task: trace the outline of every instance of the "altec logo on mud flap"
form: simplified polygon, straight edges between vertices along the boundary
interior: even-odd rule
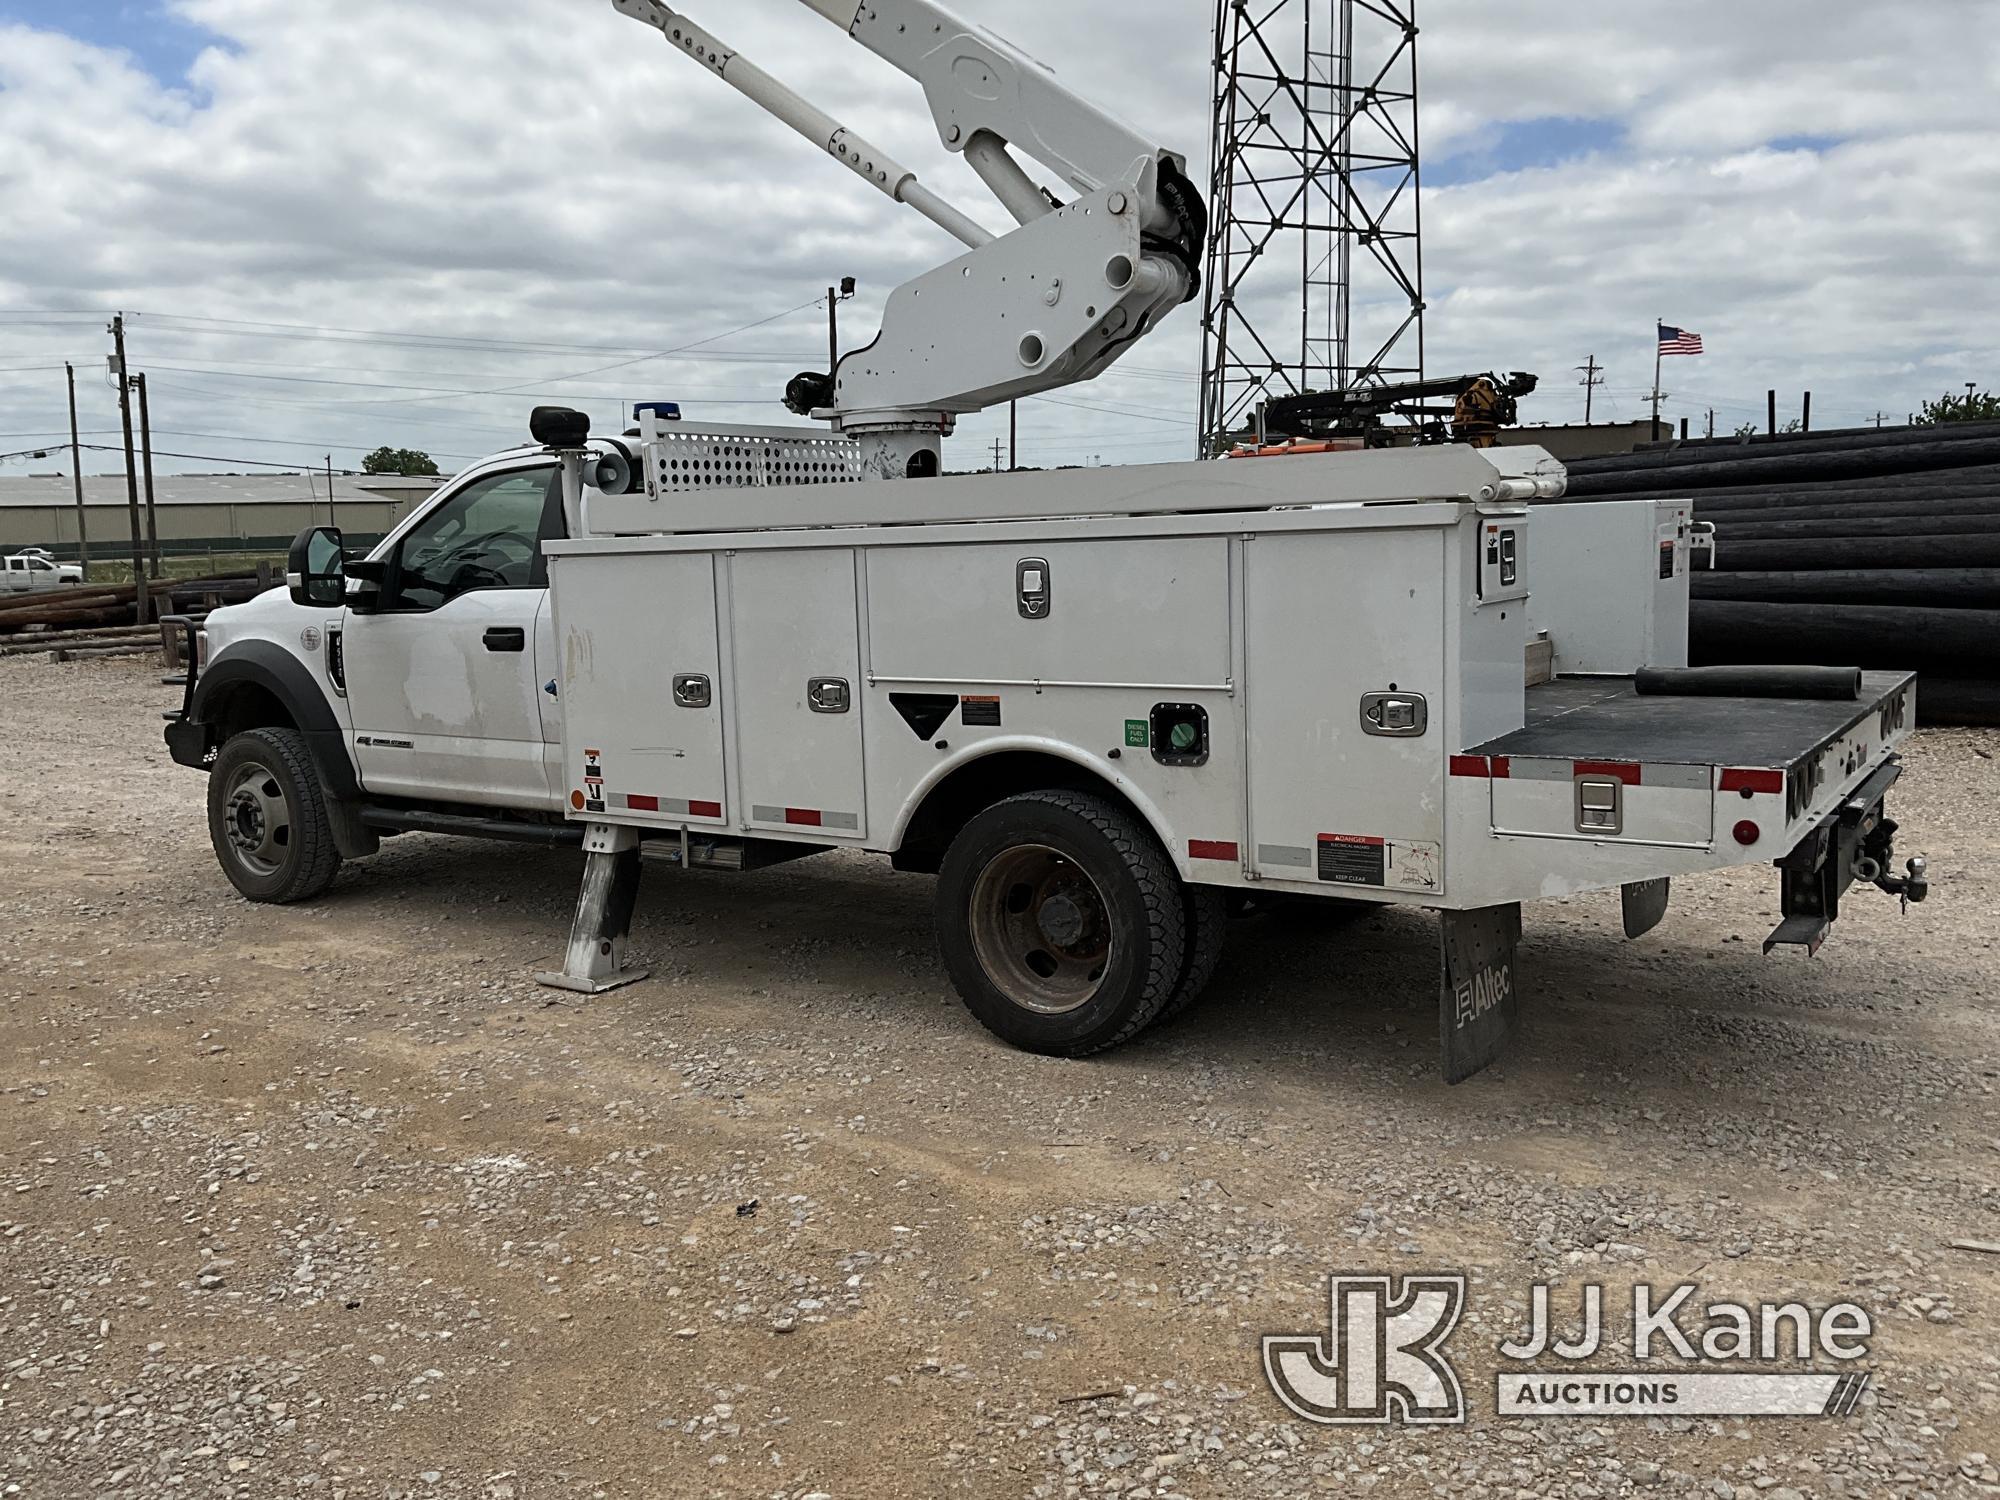
[[[1470,978],[1460,981],[1454,988],[1455,1026],[1462,1028],[1479,1020],[1506,1003],[1513,991],[1512,964],[1504,962],[1483,967]]]
[[[1800,1303],[1706,1303],[1699,1327],[1686,1322],[1697,1287],[1682,1283],[1663,1296],[1645,1284],[1633,1287],[1630,1349],[1637,1364],[1672,1357],[1677,1367],[1610,1370],[1576,1368],[1604,1349],[1604,1288],[1595,1283],[1582,1286],[1575,1337],[1554,1335],[1547,1284],[1534,1285],[1528,1336],[1497,1346],[1504,1365],[1496,1379],[1495,1414],[1504,1416],[1727,1415],[1838,1416],[1857,1409],[1871,1379],[1866,1371],[1826,1372],[1771,1367],[1823,1358],[1846,1362],[1864,1358],[1873,1325],[1865,1309],[1847,1302],[1816,1311]],[[1387,1275],[1330,1276],[1330,1321],[1328,1335],[1269,1335],[1261,1342],[1266,1379],[1286,1407],[1305,1420],[1325,1424],[1463,1424],[1467,1409],[1458,1373],[1443,1349],[1465,1310],[1467,1279],[1458,1273],[1405,1276],[1398,1291]],[[1546,1355],[1561,1364],[1537,1366]]]

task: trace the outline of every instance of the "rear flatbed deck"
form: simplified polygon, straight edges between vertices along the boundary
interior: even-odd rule
[[[1525,727],[1473,748],[1468,753],[1482,756],[1698,764],[1784,769],[1836,739],[1878,710],[1887,698],[1916,680],[1913,672],[1864,672],[1860,699],[1844,701],[1747,698],[1639,696],[1632,678],[1567,677],[1527,689]]]

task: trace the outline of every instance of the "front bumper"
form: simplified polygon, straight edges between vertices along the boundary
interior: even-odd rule
[[[164,737],[172,759],[178,764],[192,768],[205,770],[209,768],[213,747],[208,725],[179,715],[169,719],[165,727]]]

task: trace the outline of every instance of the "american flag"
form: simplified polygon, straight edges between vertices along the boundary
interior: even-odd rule
[[[1658,326],[1658,351],[1662,356],[1681,355],[1698,356],[1704,354],[1702,335],[1663,324]]]

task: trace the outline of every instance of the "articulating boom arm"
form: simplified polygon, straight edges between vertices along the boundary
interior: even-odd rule
[[[1186,161],[1069,91],[1043,65],[930,0],[800,0],[922,85],[946,148],[963,155],[1018,225],[999,239],[919,182],[909,170],[659,0],[612,0],[618,10],[659,29],[676,46],[895,200],[910,206],[969,246],[969,253],[893,291],[876,342],[845,357],[830,377],[801,376],[787,400],[863,440],[872,471],[885,478],[935,473],[940,442],[961,414],[1093,379],[1196,290],[1207,236],[1207,209],[1186,175]],[[1056,174],[1071,202],[1037,184],[1011,152],[1011,146]]]

